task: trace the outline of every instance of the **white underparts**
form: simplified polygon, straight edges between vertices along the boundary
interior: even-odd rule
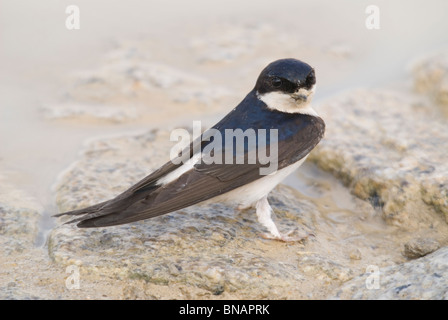
[[[276,226],[271,216],[272,212],[272,208],[271,208],[267,199],[267,196],[265,196],[256,203],[256,212],[258,219],[258,220],[263,226],[267,228],[270,233],[276,238],[281,239],[281,235]]]
[[[295,163],[284,168],[280,169],[273,174],[264,176],[254,181],[244,185],[229,192],[223,194],[213,199],[213,202],[223,202],[230,203],[237,205],[241,208],[245,208],[252,207],[259,200],[268,195],[271,190],[288,176],[300,167],[307,157],[306,155],[305,157]]]
[[[280,111],[280,112],[305,114],[314,116],[318,116],[315,110],[311,107],[310,103],[314,94],[316,85],[312,87],[312,88],[308,90],[303,88],[292,94],[277,91],[260,94],[257,91],[257,97],[266,104],[269,109]]]

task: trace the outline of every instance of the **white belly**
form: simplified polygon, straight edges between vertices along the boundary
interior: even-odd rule
[[[206,202],[227,202],[239,205],[242,207],[246,207],[250,206],[268,194],[278,184],[297,169],[305,160],[307,157],[306,155],[304,158],[289,166],[279,170],[275,173],[271,175],[268,175],[248,184],[235,189],[212,199]]]

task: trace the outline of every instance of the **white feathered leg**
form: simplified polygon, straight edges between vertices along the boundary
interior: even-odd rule
[[[301,241],[307,237],[293,237],[289,236],[294,230],[285,234],[281,234],[278,230],[271,216],[272,212],[272,209],[267,199],[267,195],[259,200],[256,204],[256,212],[259,222],[265,227],[269,230],[270,234],[263,234],[263,237],[269,239],[274,239],[283,241],[287,242],[294,241]]]
[[[274,238],[279,239],[281,238],[281,235],[278,230],[271,216],[272,210],[267,199],[267,196],[266,196],[262,198],[256,203],[256,212],[258,219],[259,222],[268,229],[271,234]]]

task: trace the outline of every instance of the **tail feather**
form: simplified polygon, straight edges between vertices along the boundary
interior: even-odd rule
[[[54,217],[69,216],[76,216],[76,218],[69,220],[63,224],[70,224],[78,222],[77,227],[86,227],[85,222],[92,220],[99,217],[112,215],[118,211],[123,210],[131,204],[124,201],[116,201],[116,197],[115,199],[108,200],[85,208],[79,209],[74,210],[53,215]]]
[[[114,220],[119,218],[119,214],[133,204],[145,198],[149,198],[156,195],[156,193],[150,192],[149,194],[138,192],[131,193],[127,191],[110,200],[105,201],[85,208],[74,210],[53,215],[54,217],[67,216],[75,216],[77,217],[64,223],[65,224],[70,224],[78,222],[77,226],[82,228],[91,227],[98,227],[111,225],[122,224],[119,221],[115,222]],[[99,218],[103,218],[100,220],[112,220],[114,223],[102,224],[94,224]],[[147,192],[158,188],[152,184],[150,188],[146,186]]]
[[[110,200],[109,200],[102,202],[85,208],[59,213],[52,216],[54,217],[69,216],[73,216],[89,214],[96,212],[102,208],[110,202]]]

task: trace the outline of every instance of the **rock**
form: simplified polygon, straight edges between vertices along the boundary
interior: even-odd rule
[[[325,138],[310,155],[309,159],[315,163],[322,169],[331,173],[339,179],[358,197],[368,201],[382,213],[383,217],[389,224],[398,226],[404,230],[424,232],[435,232],[439,238],[447,231],[448,211],[448,166],[445,149],[441,147],[448,138],[448,128],[445,121],[424,110],[417,108],[412,99],[399,93],[382,90],[364,90],[360,89],[335,97],[315,108],[328,124]]]
[[[311,276],[316,277],[323,280],[336,280],[342,282],[346,281],[350,279],[354,276],[353,271],[349,268],[328,260],[328,259],[319,255],[314,254],[306,256],[299,260],[299,268],[303,270],[303,272]]]
[[[309,235],[303,243],[285,243],[263,239],[260,234],[267,231],[257,222],[254,210],[236,211],[231,207],[220,203],[192,207],[151,219],[121,226],[93,229],[79,229],[71,224],[61,224],[52,230],[48,242],[49,256],[59,266],[79,265],[83,274],[108,278],[126,284],[122,294],[127,297],[159,299],[186,297],[194,298],[209,297],[262,299],[267,298],[286,299],[321,297],[333,288],[362,272],[364,263],[373,262],[382,266],[405,260],[400,253],[400,244],[393,239],[382,234],[392,232],[392,228],[377,219],[376,214],[369,204],[356,198],[350,200],[355,211],[336,209],[326,200],[319,201],[320,207],[289,186],[280,185],[269,195],[269,200],[274,209],[277,226],[284,232],[296,229],[299,235]],[[155,130],[144,133],[92,140],[85,148],[80,159],[64,172],[56,186],[56,200],[60,211],[84,207],[113,197],[163,164],[169,157],[169,132]],[[163,290],[157,296],[152,290],[153,286],[183,289]],[[358,248],[362,254],[355,262],[349,255]]]
[[[299,282],[302,276],[297,271],[294,263],[282,265],[262,254],[266,240],[261,240],[257,235],[264,231],[257,222],[254,214],[235,214],[233,209],[220,204],[214,204],[204,208],[192,207],[146,221],[116,227],[99,229],[78,229],[73,225],[61,225],[51,232],[49,243],[49,252],[53,260],[64,265],[70,265],[76,260],[82,261],[82,268],[123,279],[142,280],[148,283],[163,285],[186,284],[205,289],[215,295],[219,295],[225,292],[248,291],[260,298],[268,296],[271,289],[289,287],[291,282]],[[64,210],[86,205],[90,202],[110,197],[118,188],[130,186],[130,180],[137,181],[143,173],[139,167],[150,171],[160,164],[156,144],[151,145],[153,157],[146,164],[142,158],[134,162],[146,148],[142,148],[140,152],[128,152],[134,148],[126,149],[126,154],[119,154],[117,145],[129,147],[129,137],[102,142],[94,142],[91,150],[86,152],[86,157],[61,180],[58,190],[58,203],[60,208]],[[153,141],[167,139],[168,135],[151,132],[134,138],[135,149]],[[280,222],[279,226],[285,227],[293,223],[303,224],[302,217],[294,215],[296,220],[286,219],[279,213]],[[282,204],[288,202],[283,195],[277,193],[276,202],[281,211]],[[88,179],[79,172],[80,168],[89,168],[87,175],[91,174],[97,177]],[[281,189],[287,196],[292,190]],[[104,185],[111,186],[111,190],[105,190]],[[159,144],[167,152],[166,144]],[[304,228],[312,228],[305,223]],[[132,154],[134,160],[128,158]],[[265,280],[260,284],[260,278]]]
[[[300,235],[309,235],[304,243],[287,244],[263,239],[259,236],[264,230],[257,221],[253,210],[238,212],[222,203],[191,207],[159,217],[126,225],[97,229],[77,229],[73,224],[60,225],[52,230],[48,243],[49,255],[58,267],[78,265],[85,277],[104,277],[123,284],[122,296],[127,298],[156,299],[191,298],[274,299],[322,298],[342,286],[336,298],[364,297],[366,291],[356,287],[357,293],[346,289],[355,279],[362,278],[368,267],[373,266],[382,271],[406,266],[402,253],[403,243],[410,244],[411,238],[430,238],[443,244],[448,231],[447,218],[448,167],[441,144],[448,139],[447,129],[443,121],[415,104],[414,100],[398,93],[381,90],[355,90],[316,107],[327,123],[326,137],[308,158],[320,168],[333,174],[358,198],[346,194],[342,186],[330,196],[324,192],[333,188],[327,177],[319,179],[321,173],[312,176],[318,195],[314,200],[282,184],[268,197],[276,214],[276,221],[281,231],[297,230]],[[56,186],[56,199],[60,212],[83,207],[112,198],[169,160],[169,133],[160,129],[143,133],[91,140],[84,149],[79,160],[64,172]],[[147,82],[149,90],[164,90],[164,82],[180,88],[191,80],[169,77],[157,84],[151,80],[151,73],[137,72],[134,76]],[[334,206],[334,197],[351,204],[343,208]],[[417,245],[414,251],[429,253],[433,248]],[[407,283],[395,286],[399,292],[406,292]],[[428,262],[427,270],[438,267]],[[418,271],[409,278],[420,276]]]
[[[246,291],[248,296],[267,298],[272,289],[289,289],[292,283],[299,283],[303,276],[298,272],[294,263],[279,263],[263,250],[267,243],[258,236],[262,231],[253,214],[234,215],[233,209],[218,204],[201,208],[193,207],[146,221],[110,228],[81,230],[71,225],[63,225],[56,228],[50,233],[49,250],[51,258],[59,264],[69,265],[78,260],[82,261],[82,268],[103,275],[133,280],[143,280],[148,283],[163,285],[187,284],[199,288],[205,289],[217,296],[225,292]],[[292,223],[289,218],[283,225]],[[282,244],[270,242],[276,247]],[[277,216],[282,220],[287,220],[281,215]],[[283,190],[287,195],[291,190]],[[298,216],[294,222],[301,221]]]
[[[0,249],[4,256],[14,253],[19,253],[31,246],[32,246],[38,235],[39,231],[38,224],[41,218],[42,208],[35,200],[24,192],[15,188],[9,184],[0,176]]]
[[[444,52],[440,52],[421,58],[413,64],[412,68],[414,79],[414,87],[417,92],[426,94],[443,107],[448,116],[448,52]]]
[[[366,273],[354,278],[346,283],[332,295],[328,298],[335,299],[422,299],[444,300],[448,299],[447,289],[448,285],[448,247],[444,247],[422,258],[401,264],[378,269],[378,273]],[[376,281],[376,285],[369,285],[371,281]]]
[[[32,286],[46,275],[41,271],[45,268],[45,261],[39,253],[46,252],[35,247],[36,241],[40,236],[39,224],[41,220],[43,212],[42,206],[32,197],[24,191],[11,184],[0,174],[0,263],[1,267],[0,278],[0,299],[4,300],[19,299],[36,299],[49,297],[44,290]],[[39,273],[39,277],[35,276]]]
[[[78,229],[73,225],[61,225],[51,232],[49,243],[50,257],[59,264],[70,265],[76,260],[82,261],[82,268],[105,275],[134,280],[143,280],[148,283],[163,285],[187,284],[204,289],[216,295],[228,292],[247,290],[254,294],[257,287],[257,297],[267,297],[271,288],[288,287],[291,282],[300,281],[301,275],[297,272],[294,264],[279,264],[261,253],[266,240],[258,240],[253,243],[253,238],[264,231],[257,222],[254,214],[235,214],[233,209],[220,204],[215,204],[203,208],[193,207],[149,220],[111,228],[93,229]],[[93,142],[85,153],[85,157],[63,177],[59,184],[57,201],[61,210],[67,210],[111,197],[120,189],[126,187],[160,165],[162,151],[169,153],[166,143],[160,143],[169,139],[169,134],[150,132],[142,135]],[[280,209],[286,201],[280,194],[276,199]],[[152,158],[146,158],[142,155],[150,149]],[[300,216],[296,216],[296,223],[303,220]],[[281,227],[295,222],[288,220]],[[259,282],[261,276],[265,280],[261,286]],[[291,190],[284,189],[285,194],[289,194]],[[244,248],[244,254],[237,248]],[[164,162],[169,157],[163,157]],[[250,243],[252,248],[247,250]]]
[[[435,251],[440,248],[439,242],[431,238],[417,238],[411,240],[404,245],[404,249],[403,253],[407,258],[414,259],[422,257]]]

